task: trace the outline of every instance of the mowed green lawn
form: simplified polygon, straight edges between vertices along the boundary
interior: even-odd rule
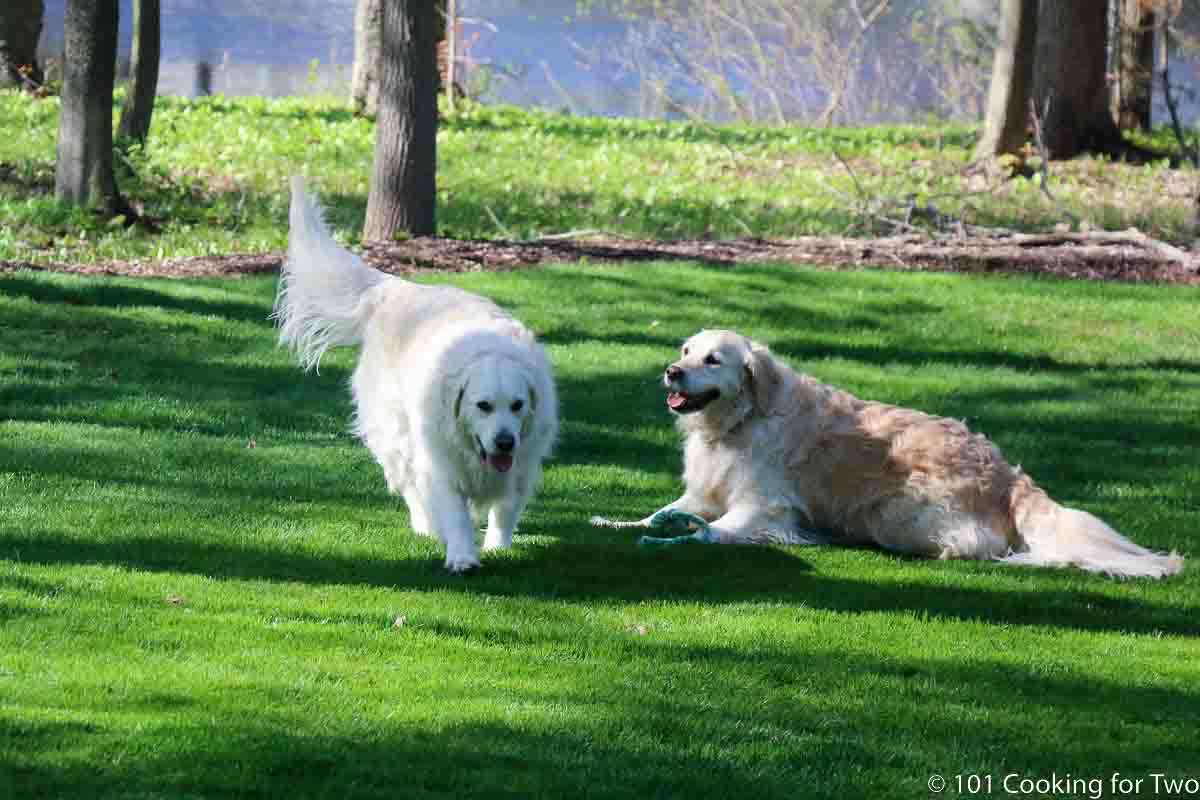
[[[0,275],[0,797],[149,797],[927,797],[935,773],[956,797],[971,775],[993,780],[991,795],[1053,776],[1102,781],[1108,798],[1112,773],[1141,780],[1149,797],[1155,772],[1177,780],[1200,773],[1200,325],[1200,292],[1189,289],[915,274],[659,264],[622,267],[569,267],[436,278],[494,297],[538,331],[556,364],[564,420],[562,442],[510,553],[486,555],[483,571],[464,577],[445,573],[438,545],[414,534],[369,454],[348,432],[350,351],[331,352],[318,374],[303,374],[276,344],[268,318],[274,280],[172,282],[22,273]],[[678,496],[679,449],[657,376],[682,339],[703,326],[734,327],[768,343],[789,362],[857,393],[961,418],[990,436],[1059,500],[1097,513],[1147,547],[1181,550],[1192,559],[1182,575],[1164,582],[1118,582],[1074,571],[911,560],[876,551],[792,547],[637,549],[633,535],[589,528],[589,515],[640,516]]]

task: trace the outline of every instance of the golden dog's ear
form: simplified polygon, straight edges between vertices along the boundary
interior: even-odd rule
[[[777,363],[767,347],[753,342],[748,352],[744,364],[746,382],[755,404],[760,411],[769,407],[773,394],[780,384],[781,378]]]

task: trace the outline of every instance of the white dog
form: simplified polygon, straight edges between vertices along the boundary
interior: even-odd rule
[[[302,178],[292,179],[289,249],[275,305],[281,343],[294,347],[304,368],[314,367],[329,346],[362,344],[352,382],[357,431],[383,468],[390,492],[403,494],[416,532],[437,535],[446,547],[446,567],[456,573],[481,566],[474,531],[486,514],[485,549],[508,548],[521,513],[540,480],[542,463],[554,443],[558,428],[556,391],[548,359],[531,332],[487,299],[455,288],[421,285],[383,274],[340,246],[330,237],[318,205],[306,195]]]
[[[802,544],[876,545],[900,553],[941,558],[1000,559],[1009,563],[1048,566],[1071,565],[1116,576],[1167,577],[1183,568],[1180,555],[1154,553],[1129,541],[1093,515],[1056,504],[1018,468],[1009,465],[992,443],[957,421],[880,403],[863,401],[787,367],[762,346],[731,331],[702,331],[682,345],[682,357],[666,369],[667,403],[685,437],[684,496],[644,520],[617,523],[594,517],[593,523],[619,527],[650,527],[675,511],[695,515],[711,523],[701,540],[722,543],[772,542]]]

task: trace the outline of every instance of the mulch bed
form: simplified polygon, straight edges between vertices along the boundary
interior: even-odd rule
[[[830,237],[807,237],[785,240],[756,239],[661,241],[606,237],[545,239],[525,242],[452,240],[429,237],[366,247],[364,257],[379,269],[396,274],[437,271],[511,270],[549,262],[589,263],[687,260],[726,268],[746,263],[780,262],[832,269],[877,268],[976,273],[1014,273],[1121,282],[1200,285],[1200,253],[1182,252],[1132,232],[1125,234],[1085,234],[1001,235],[934,239],[915,235],[871,239]],[[43,264],[0,260],[0,272],[29,269],[88,274],[178,278],[229,277],[277,272],[283,258],[282,252],[193,257],[160,261],[113,261],[91,264]]]

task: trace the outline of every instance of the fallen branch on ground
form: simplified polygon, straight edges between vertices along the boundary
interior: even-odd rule
[[[1014,273],[1084,279],[1200,285],[1200,254],[1186,252],[1135,230],[1115,232],[1101,231],[1078,233],[1004,233],[976,236],[910,234],[880,238],[807,237],[785,240],[740,239],[663,241],[626,239],[604,235],[567,239],[551,237],[527,241],[470,241],[421,237],[399,242],[367,245],[363,253],[367,261],[388,272],[509,270],[544,263],[690,261],[731,268],[750,263],[777,262],[833,269],[868,267],[974,273]],[[214,277],[276,272],[284,254],[280,253],[183,258],[162,262],[107,262],[79,265],[0,261],[0,273],[23,269],[160,277]]]

